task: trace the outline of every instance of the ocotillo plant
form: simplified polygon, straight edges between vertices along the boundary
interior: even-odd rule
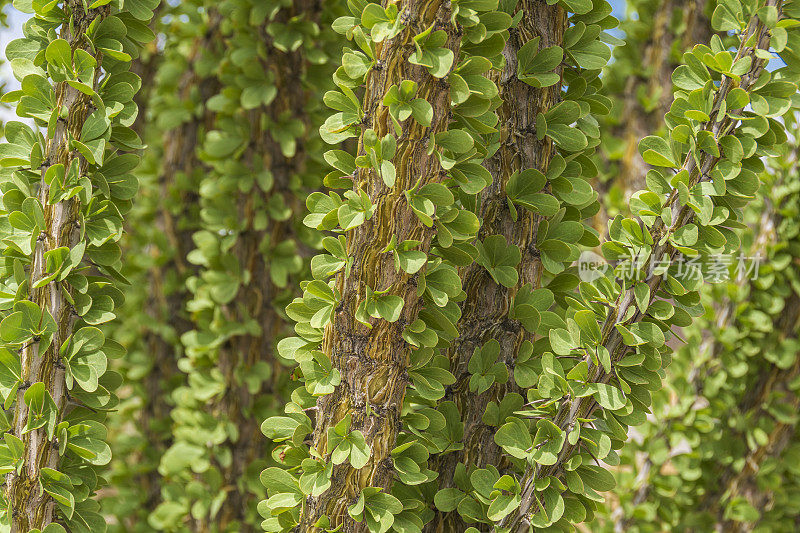
[[[112,517],[113,529],[121,531],[150,531],[148,520],[161,501],[162,478],[157,469],[162,456],[173,440],[170,428],[171,393],[182,381],[177,362],[182,353],[180,336],[193,328],[185,308],[188,298],[186,279],[197,270],[185,258],[193,246],[192,237],[199,221],[198,184],[205,168],[197,157],[198,143],[214,115],[205,104],[219,91],[219,83],[212,71],[213,60],[207,52],[219,36],[220,17],[204,17],[193,3],[185,2],[173,8],[162,4],[156,30],[167,42],[162,53],[156,50],[147,59],[147,68],[154,70],[146,100],[147,115],[137,120],[144,139],[149,147],[137,172],[141,186],[134,208],[126,217],[129,230],[122,243],[127,260],[122,271],[132,282],[148,288],[128,297],[125,304],[117,311],[118,319],[109,334],[127,348],[127,355],[115,366],[126,382],[125,393],[120,395],[119,415],[113,418],[111,446],[113,455],[107,476],[115,489],[103,499],[103,510]],[[153,523],[160,524],[158,516],[152,516]]]
[[[563,6],[521,1],[507,16],[515,21],[503,52],[505,64],[497,79],[502,103],[498,111],[501,126],[497,136],[497,151],[484,163],[491,176],[491,185],[480,195],[481,238],[475,242],[477,262],[464,268],[463,281],[465,294],[458,337],[447,351],[456,381],[443,398],[457,406],[463,426],[462,449],[442,452],[434,463],[440,489],[434,500],[438,511],[426,531],[466,530],[466,522],[498,520],[500,513],[469,493],[481,490],[471,480],[473,474],[491,479],[504,454],[493,437],[505,414],[521,409],[525,401],[522,395],[532,385],[530,367],[534,339],[552,323],[550,307],[574,288],[574,276],[566,270],[579,256],[579,245],[598,245],[596,233],[581,223],[595,213],[599,204],[587,180],[594,167],[588,160],[598,143],[596,116],[608,111],[609,101],[598,94],[598,73],[610,56],[610,48],[599,40],[599,30],[612,28],[616,22],[587,6],[574,6],[575,13],[569,16]],[[585,27],[586,21],[599,22]]]
[[[452,474],[445,468],[442,488],[432,499],[441,513],[457,512],[463,522],[492,524],[501,532],[585,521],[592,516],[600,492],[613,487],[613,477],[598,461],[613,465],[626,436],[625,426],[641,423],[650,403],[650,387],[661,387],[660,370],[669,358],[665,335],[672,326],[688,325],[701,309],[696,291],[702,279],[679,272],[679,255],[705,256],[738,248],[739,209],[757,191],[760,157],[785,139],[781,123],[762,116],[779,116],[791,105],[795,84],[763,71],[771,49],[786,49],[788,20],[779,21],[779,5],[717,7],[712,18],[718,30],[739,34],[737,51],[729,52],[718,37],[689,51],[675,73],[675,99],[666,118],[669,137],[648,136],[639,145],[645,162],[657,168],[647,174],[648,190],[635,195],[631,203],[636,218],[617,217],[610,225],[610,239],[601,249],[618,267],[588,283],[567,272],[550,283],[564,292],[580,289],[553,301],[553,291],[519,291],[518,323],[542,323],[534,338],[498,362],[501,343],[485,337],[468,360],[469,385],[459,381],[465,358],[447,359],[438,354],[466,340],[461,322],[427,346],[408,333],[426,334],[430,327],[424,320],[413,330],[413,314],[405,318],[405,345],[374,332],[399,318],[415,303],[374,286],[375,273],[361,274],[366,257],[350,237],[329,240],[330,254],[319,260],[321,278],[337,273],[334,283],[308,282],[304,298],[288,307],[300,335],[282,343],[285,353],[299,361],[307,395],[323,397],[315,403],[297,393],[283,416],[266,421],[265,434],[289,442],[277,458],[300,478],[274,468],[266,471],[268,530],[288,530],[296,523],[306,527],[384,531],[400,520],[403,527],[428,521],[427,511],[410,518],[406,512],[432,496],[430,484],[465,446],[461,441],[476,419],[495,420],[494,442],[506,455],[485,468],[464,464]],[[557,232],[548,243],[548,229],[575,219],[576,241],[587,231],[578,221],[592,212],[558,215],[558,189],[579,192],[581,167],[592,173],[591,161],[572,156],[543,173],[521,168],[504,189],[510,205],[527,203],[541,217],[536,239],[541,249],[566,262],[570,257],[569,239]],[[363,53],[343,59],[343,73],[366,73],[368,81],[390,75],[381,55],[392,42],[374,48],[372,42],[400,35],[419,18],[415,4],[395,9],[353,4],[353,17],[339,20],[338,27],[362,43]],[[535,116],[538,141],[548,137],[569,154],[589,148],[593,121],[579,121],[602,108],[603,99],[591,98],[589,77],[569,85],[565,102]],[[355,123],[361,131],[359,159],[345,166],[341,152],[330,155],[346,180],[360,163],[373,169],[371,187],[394,189],[395,165],[376,150],[384,130],[373,137],[355,95],[344,89],[335,102],[336,113],[322,129],[349,135]],[[391,234],[393,218],[373,217],[373,196],[358,194],[358,178],[348,201],[332,195],[310,198],[311,222],[319,229],[339,228],[347,234],[352,215],[359,225],[389,223],[386,251],[398,254],[398,272],[406,259],[394,250],[403,239]],[[605,46],[593,40],[613,23],[602,6],[573,6],[574,17],[562,36],[564,56],[579,67],[602,68]],[[517,286],[522,252],[505,235],[486,232],[475,245],[474,261],[487,270],[496,285]],[[464,402],[467,424],[452,401],[437,402],[451,381],[480,394],[508,380],[508,366],[527,383],[526,398],[509,395],[505,404]],[[540,87],[560,82],[561,49],[539,50],[538,43],[524,50],[542,60],[515,72],[518,79]],[[525,34],[524,11],[546,7],[523,3],[506,12],[508,23],[496,37],[504,45]],[[442,265],[470,266],[468,246],[444,243],[439,230],[429,253],[441,251]],[[481,304],[470,291],[442,292],[439,308],[461,300],[454,317]],[[371,326],[348,339],[347,311]],[[367,277],[360,300],[345,295],[351,279]],[[408,85],[406,118],[422,105],[412,92],[421,80]],[[380,111],[393,117],[401,108],[390,90]],[[475,62],[474,49],[453,50],[456,65]],[[497,28],[503,12],[476,13],[478,26],[491,17]],[[449,58],[447,31],[442,30],[438,55]],[[413,385],[408,394],[395,382],[404,378]],[[379,250],[381,230],[368,226]],[[367,119],[373,119],[374,103],[363,106]],[[389,457],[400,482],[391,484]],[[461,186],[462,177],[450,171],[451,184]],[[511,90],[497,92],[514,106]],[[427,461],[430,453],[442,454],[442,461]],[[405,416],[393,422],[402,401]],[[461,196],[476,211],[481,203]],[[570,103],[588,93],[584,106]],[[527,133],[511,130],[507,134],[521,139]],[[591,204],[591,189],[579,206]],[[536,167],[541,161],[523,161],[522,165]],[[304,436],[314,433],[308,449]],[[755,112],[742,110],[753,101]],[[490,66],[503,67],[488,56]],[[365,66],[355,69],[356,56]],[[427,283],[417,292],[426,295]]]
[[[320,151],[319,133],[311,125],[326,85],[319,77],[329,78],[327,49],[331,30],[321,31],[320,25],[330,26],[329,13],[320,2],[267,3],[244,0],[200,3],[217,25],[214,37],[205,36],[209,74],[216,79],[217,91],[203,105],[214,115],[201,133],[195,152],[204,169],[198,188],[200,219],[186,261],[198,269],[186,282],[191,296],[185,304],[194,326],[180,337],[186,355],[177,364],[189,379],[173,392],[173,443],[160,459],[159,472],[163,477],[162,502],[151,516],[151,524],[158,528],[177,528],[187,521],[192,531],[251,531],[261,522],[255,507],[265,491],[258,479],[271,449],[259,428],[262,420],[277,411],[284,400],[281,388],[290,377],[275,352],[275,338],[287,333],[282,310],[294,294],[288,279],[303,268],[302,248],[317,244],[318,237],[306,235],[297,215],[309,190],[321,186],[320,159],[309,155]]]
[[[176,532],[507,533],[584,529],[791,530],[795,519],[796,381],[793,227],[800,40],[800,9],[790,0],[630,0],[620,27],[607,0],[194,0],[14,0],[11,7],[28,14],[6,51],[17,84],[1,98],[21,119],[6,123],[0,158],[0,395],[4,403],[0,463],[4,480],[0,526],[15,532],[156,531]],[[763,281],[715,288],[714,258],[752,247],[754,214],[775,224]]]
[[[643,453],[650,466],[637,481],[622,473],[619,493],[624,511],[617,514],[618,529],[661,527],[698,531],[718,528],[729,531],[793,529],[797,514],[793,503],[799,483],[794,462],[796,425],[798,360],[798,285],[796,280],[798,185],[796,141],[783,154],[771,157],[762,179],[769,191],[753,216],[759,236],[745,262],[738,258],[723,264],[721,272],[731,280],[710,290],[707,299],[725,303],[729,312],[725,321],[719,322],[720,312],[710,313],[687,333],[688,343],[676,355],[670,392],[676,400],[672,406],[656,410],[656,418],[641,429],[642,439],[626,450],[624,464]],[[797,123],[794,109],[782,119],[791,126]],[[692,348],[701,344],[702,354]]]
[[[644,161],[659,168],[648,173],[648,190],[635,194],[630,205],[637,218],[616,217],[609,225],[609,239],[602,247],[605,257],[618,265],[593,281],[580,284],[581,297],[573,299],[565,328],[554,328],[549,332],[550,354],[544,354],[538,392],[546,407],[542,408],[532,451],[525,423],[519,418],[501,427],[495,439],[528,463],[518,496],[518,509],[500,522],[514,531],[524,530],[533,510],[549,514],[568,505],[555,480],[577,497],[578,510],[586,509],[581,500],[592,498],[595,491],[613,488],[613,476],[596,461],[618,462],[616,451],[626,437],[625,426],[640,424],[651,403],[649,387],[660,387],[659,371],[670,355],[664,336],[702,310],[697,289],[705,277],[702,269],[682,268],[681,256],[700,257],[738,250],[738,210],[758,188],[757,172],[764,167],[758,156],[786,139],[781,123],[764,116],[780,116],[791,106],[796,84],[764,71],[769,48],[783,49],[785,30],[777,25],[782,6],[768,3],[756,13],[750,7],[719,5],[712,20],[719,30],[739,32],[741,42],[735,52],[724,50],[718,37],[712,38],[710,46],[698,45],[684,56],[685,63],[673,73],[676,97],[666,117],[670,137],[647,136],[639,145]],[[741,110],[747,103],[754,103],[758,113]],[[720,63],[713,62],[705,54],[718,54]],[[753,120],[762,123],[761,128],[750,130]]]
[[[111,460],[104,423],[107,412],[115,408],[119,375],[107,370],[108,360],[123,356],[124,350],[97,327],[114,318],[114,308],[122,303],[124,279],[119,273],[122,220],[137,192],[137,179],[131,173],[140,159],[135,151],[143,147],[137,134],[130,128],[138,114],[133,99],[141,80],[128,70],[141,45],[154,37],[148,25],[157,1],[139,0],[124,7],[98,2],[14,2],[34,16],[25,26],[25,37],[10,43],[5,51],[22,89],[5,94],[4,101],[17,103],[16,113],[27,122],[7,122],[0,164],[3,168],[3,319],[1,325],[4,408],[10,411],[13,420],[5,420],[1,468],[5,475],[3,507],[12,531],[99,531],[106,525],[92,496],[102,481],[96,471]]]

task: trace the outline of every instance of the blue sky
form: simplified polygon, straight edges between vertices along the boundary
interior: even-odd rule
[[[624,0],[609,0],[609,2],[612,7],[612,15],[619,19],[623,18],[625,14],[625,6],[626,4]]]

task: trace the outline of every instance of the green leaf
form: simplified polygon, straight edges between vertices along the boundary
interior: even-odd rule
[[[470,379],[469,386],[471,391],[481,394],[490,388],[493,383],[504,383],[508,378],[507,366],[501,362],[497,362],[497,358],[500,353],[500,346],[497,340],[491,339],[480,348],[476,348],[468,364],[468,370],[472,375]]]
[[[634,293],[636,302],[639,309],[642,314],[646,313],[649,305],[650,297],[650,287],[645,283],[641,282],[637,282],[634,287]]]
[[[601,492],[612,490],[616,485],[613,475],[602,467],[597,465],[583,465],[578,468],[577,472],[581,479],[586,485],[594,490]]]
[[[362,432],[358,430],[353,430],[348,437],[351,443],[350,452],[350,462],[354,469],[358,469],[363,468],[368,462],[371,455],[371,451],[366,442]]]
[[[509,200],[543,216],[553,216],[560,208],[560,204],[556,198],[549,194],[539,192],[544,186],[546,182],[545,176],[537,170],[533,169],[528,169],[518,173],[516,171],[507,182],[505,191]]]
[[[714,29],[721,32],[736,31],[741,30],[743,16],[738,2],[720,2],[716,7],[713,12],[711,20],[711,24]],[[730,9],[735,5],[735,9]]]
[[[534,87],[546,87],[555,84],[560,80],[560,76],[553,71],[561,62],[563,58],[563,51],[560,46],[555,46],[538,50],[539,37],[535,37],[523,45],[518,52],[517,75],[520,80]]]
[[[487,512],[487,517],[493,521],[499,521],[518,508],[521,502],[521,496],[518,494],[504,494],[500,493],[491,503]]]
[[[517,418],[512,418],[509,422],[500,427],[495,434],[494,439],[495,443],[502,447],[505,451],[514,457],[521,459],[526,459],[529,455],[529,450],[533,444],[528,428],[523,421]]]
[[[556,464],[559,455],[566,440],[566,433],[560,430],[554,423],[547,419],[542,419],[537,422],[537,432],[532,444],[533,448],[531,459],[537,463],[546,466]]]
[[[512,287],[516,285],[518,281],[518,274],[516,267],[519,263],[521,259],[521,253],[519,249],[516,245],[509,245],[504,237],[500,235],[491,235],[482,242],[476,241],[475,245],[479,252],[479,256],[477,262],[487,270],[495,281],[497,283],[506,287]]]
[[[588,143],[587,137],[580,129],[564,124],[549,124],[548,122],[546,133],[559,147],[569,152],[574,152],[582,150],[587,147]]]
[[[656,166],[677,168],[678,164],[674,161],[671,147],[666,139],[656,136],[648,136],[641,140],[639,144],[639,151],[646,163]]]
[[[90,141],[100,137],[111,127],[111,121],[106,116],[104,111],[96,110],[88,117],[84,123],[81,134],[81,140],[84,142]]]
[[[450,512],[456,509],[458,505],[466,496],[466,494],[457,488],[444,488],[437,492],[434,497],[434,503],[439,510],[443,512]]]
[[[302,495],[298,482],[291,474],[282,468],[275,467],[271,467],[262,471],[260,475],[261,482],[267,490],[269,495],[284,493],[289,493]]]
[[[473,148],[474,141],[471,135],[466,131],[458,129],[453,129],[438,133],[436,133],[435,140],[437,145],[451,152],[458,154],[465,153]]]
[[[595,389],[594,396],[598,403],[604,408],[615,411],[624,407],[627,401],[626,399],[620,390],[613,386],[601,383],[594,383],[590,386]]]
[[[601,337],[601,332],[594,312],[587,310],[583,310],[576,312],[574,319],[580,328],[582,332],[586,334],[592,341],[599,341]]]
[[[566,329],[554,328],[549,331],[549,336],[550,344],[554,352],[558,355],[569,355],[573,349],[577,348],[574,343],[570,334]]]
[[[748,93],[744,90],[738,87],[736,87],[729,92],[725,99],[728,110],[732,111],[740,109],[750,103],[750,99]]]
[[[304,494],[316,497],[327,491],[331,484],[332,464],[328,464],[311,458],[307,458],[302,461],[302,468],[303,472],[299,481],[299,485]]]
[[[55,39],[46,47],[45,57],[48,62],[53,65],[67,70],[71,70],[72,64],[72,52],[69,43],[63,39]]]
[[[606,373],[610,373],[612,369],[612,364],[609,350],[603,346],[597,346],[597,355],[600,362],[603,368]]]
[[[380,317],[389,322],[396,322],[400,317],[404,305],[404,301],[400,296],[394,295],[380,295],[375,298],[376,301],[375,306]]]

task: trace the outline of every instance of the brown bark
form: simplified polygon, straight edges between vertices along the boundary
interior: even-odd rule
[[[542,266],[535,244],[537,230],[541,217],[525,209],[519,209],[517,221],[513,219],[506,200],[505,187],[513,172],[534,168],[546,173],[554,149],[552,141],[546,137],[540,141],[535,134],[536,115],[547,111],[560,100],[561,83],[539,90],[516,79],[517,52],[529,40],[540,36],[540,49],[561,44],[567,24],[566,12],[559,5],[551,6],[542,0],[523,0],[516,9],[524,14],[517,27],[513,29],[504,49],[505,65],[498,82],[502,104],[498,110],[499,124],[503,125],[500,149],[484,164],[493,176],[492,184],[483,191],[481,216],[483,221],[480,237],[502,234],[510,245],[518,246],[523,256],[518,266],[519,282],[515,287],[507,288],[496,283],[482,266],[474,264],[466,268],[463,274],[463,288],[467,295],[462,307],[462,316],[458,326],[460,334],[448,352],[456,382],[448,391],[444,399],[454,401],[461,412],[464,427],[463,450],[436,457],[431,468],[439,473],[439,489],[451,487],[458,463],[481,469],[487,465],[501,466],[502,450],[494,441],[495,428],[481,422],[489,401],[499,403],[508,392],[522,392],[512,379],[501,385],[495,384],[480,396],[470,391],[468,364],[474,350],[492,338],[500,343],[500,360],[508,366],[510,376],[516,354],[524,340],[533,341],[534,336],[508,317],[516,293],[524,284],[531,284],[534,289],[540,286]],[[439,510],[424,531],[430,533],[462,532],[468,527],[456,512],[444,513]]]
[[[32,383],[43,382],[58,409],[58,421],[63,418],[67,397],[65,370],[58,354],[58,348],[72,333],[75,316],[58,283],[52,282],[40,288],[31,290],[30,297],[44,312],[49,312],[56,322],[56,329],[49,346],[42,350],[40,339],[35,339],[20,350],[23,387],[18,390],[14,412],[13,432],[24,444],[24,463],[19,475],[13,472],[7,475],[5,491],[11,510],[11,533],[25,532],[35,528],[42,529],[54,521],[56,502],[38,485],[42,468],[58,468],[60,456],[54,442],[48,439],[45,427],[24,433],[30,410],[23,400],[25,391]],[[40,279],[46,277],[44,253],[60,247],[74,248],[80,240],[78,221],[80,205],[77,199],[48,204],[49,187],[44,180],[44,174],[50,166],[61,163],[67,168],[76,157],[79,161],[81,175],[85,174],[89,163],[69,147],[69,137],[80,138],[82,128],[91,108],[91,98],[63,81],[54,86],[57,105],[67,109],[66,119],[59,120],[52,137],[47,140],[46,159],[37,196],[43,208],[47,226],[37,242],[30,271],[31,286]],[[92,21],[106,17],[109,10],[107,6],[86,11],[79,1],[69,0],[64,7],[73,10],[73,24],[62,26],[60,37],[66,40],[73,50],[80,48],[90,53],[93,49],[84,34]],[[95,74],[96,89],[100,62],[98,57],[98,65]]]
[[[459,38],[451,21],[450,3],[442,0],[403,0],[397,4],[408,23],[402,32],[393,39],[376,44],[376,59],[379,66],[368,73],[363,105],[366,116],[365,125],[375,130],[379,138],[393,129],[387,108],[381,105],[383,97],[391,86],[407,79],[418,83],[417,97],[432,103],[433,119],[429,129],[409,119],[403,126],[393,161],[397,169],[396,183],[390,190],[371,169],[359,169],[355,183],[369,195],[375,208],[373,218],[347,234],[347,249],[354,262],[348,279],[341,273],[336,276],[336,287],[343,297],[324,333],[323,348],[341,374],[341,383],[335,392],[318,400],[313,447],[326,457],[326,431],[349,414],[352,418],[351,430],[361,430],[372,455],[366,466],[357,471],[347,463],[333,467],[332,487],[318,498],[309,497],[304,506],[297,531],[318,531],[313,525],[325,514],[342,533],[366,532],[366,522],[357,523],[348,516],[347,509],[365,486],[389,488],[394,474],[390,455],[400,428],[400,412],[406,390],[409,347],[402,337],[403,328],[415,320],[421,307],[421,300],[417,294],[416,277],[396,271],[390,255],[381,253],[394,235],[399,243],[408,239],[420,241],[418,249],[428,252],[433,232],[422,225],[402,195],[419,181],[422,185],[443,180],[444,172],[435,153],[427,153],[433,135],[446,129],[449,121],[450,95],[446,81],[433,78],[424,67],[410,64],[407,59],[414,49],[412,38],[434,24],[448,33],[447,47],[453,50],[458,62]],[[355,319],[356,308],[367,287],[377,290],[390,289],[404,300],[402,314],[396,323],[374,319],[371,330]]]

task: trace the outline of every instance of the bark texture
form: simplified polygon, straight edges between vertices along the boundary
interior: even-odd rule
[[[367,532],[366,522],[357,523],[347,515],[347,509],[366,486],[389,489],[394,473],[391,455],[400,429],[400,413],[406,389],[409,347],[402,337],[403,328],[415,320],[422,305],[417,293],[416,278],[401,271],[396,273],[392,256],[381,253],[393,238],[420,241],[419,250],[429,252],[433,231],[421,224],[402,195],[416,185],[443,181],[445,174],[436,155],[427,151],[434,135],[448,128],[450,105],[450,93],[446,80],[436,80],[424,67],[409,64],[408,57],[414,50],[412,38],[434,24],[448,34],[447,47],[455,52],[457,64],[460,39],[451,20],[450,2],[439,0],[405,0],[397,3],[398,10],[405,13],[406,27],[395,38],[376,44],[377,67],[367,74],[363,108],[365,113],[364,128],[373,128],[380,139],[393,129],[388,109],[380,104],[388,89],[404,80],[414,80],[418,85],[417,97],[431,102],[433,110],[432,126],[426,128],[412,120],[406,121],[397,142],[397,150],[393,161],[397,170],[396,183],[390,190],[371,169],[358,169],[355,184],[370,195],[375,211],[371,219],[347,234],[347,252],[354,260],[349,277],[337,274],[336,287],[343,297],[324,333],[323,348],[341,374],[341,382],[335,393],[322,397],[317,405],[313,447],[326,456],[327,431],[348,414],[352,416],[351,430],[361,430],[372,455],[366,466],[356,471],[347,463],[333,467],[332,487],[318,498],[307,498],[297,531],[319,531],[314,525],[321,516],[328,515],[332,527],[341,526],[341,533]],[[390,289],[405,301],[398,322],[374,321],[371,330],[354,318],[358,303],[365,295],[367,286],[375,290]]]
[[[511,377],[504,385],[495,384],[480,396],[470,391],[468,364],[474,350],[493,338],[501,344],[500,359],[512,370],[516,353],[524,340],[533,340],[533,336],[508,317],[516,293],[524,284],[531,284],[534,290],[540,286],[542,266],[535,244],[537,230],[541,217],[525,209],[519,209],[517,221],[513,219],[506,200],[505,187],[513,172],[533,168],[545,173],[555,149],[549,137],[539,140],[535,132],[536,115],[547,111],[560,101],[561,83],[540,90],[517,80],[517,53],[524,44],[535,37],[540,37],[540,48],[561,45],[567,24],[567,14],[559,5],[551,6],[541,0],[523,0],[516,9],[523,14],[519,24],[513,29],[504,49],[505,65],[498,82],[502,104],[498,111],[499,123],[502,127],[500,149],[484,164],[493,176],[492,184],[482,192],[480,216],[483,222],[479,238],[502,234],[508,243],[519,247],[522,257],[518,266],[519,282],[511,289],[497,284],[483,267],[477,264],[467,267],[463,273],[463,288],[467,295],[462,307],[462,316],[458,326],[460,334],[448,352],[456,383],[448,388],[444,401],[454,401],[461,412],[464,429],[464,450],[446,454],[433,459],[431,468],[439,473],[439,489],[455,486],[453,479],[458,463],[477,468],[493,465],[501,467],[502,450],[494,441],[495,428],[481,421],[489,401],[499,403],[508,392],[522,392]],[[437,511],[432,522],[426,525],[426,533],[441,533],[466,530],[467,526],[456,511],[448,513]],[[471,524],[486,531],[488,526]]]

